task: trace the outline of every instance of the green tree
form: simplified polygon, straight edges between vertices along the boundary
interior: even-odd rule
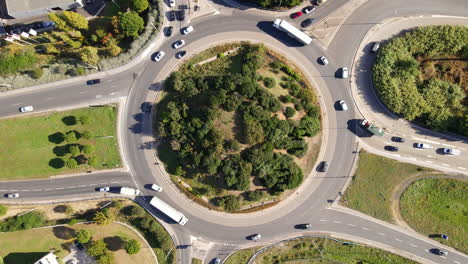
[[[91,245],[87,247],[87,253],[91,256],[97,258],[98,258],[103,255],[107,252],[107,248],[106,243],[102,240],[94,240],[96,241],[92,241]]]
[[[42,47],[43,51],[47,54],[56,54],[60,53],[59,49],[57,49],[54,45],[50,43],[45,43],[47,44],[43,44]]]
[[[296,112],[292,107],[287,107],[284,113],[284,115],[287,117],[285,118],[290,118],[294,116]]]
[[[227,195],[229,196],[225,196],[219,199],[218,204],[218,206],[222,207],[225,210],[231,212],[231,211],[235,211],[240,209],[240,202],[239,198],[233,195]]]
[[[87,125],[91,123],[92,121],[91,117],[87,115],[82,115],[84,116],[80,116],[79,119],[80,123],[84,125]]]
[[[142,207],[134,205],[135,206],[132,206],[130,210],[130,215],[131,213],[132,217],[139,217],[144,216],[145,212],[145,211]]]
[[[88,28],[88,20],[82,15],[78,13],[70,11],[63,11],[62,14],[62,19],[71,27],[76,29],[87,30]]]
[[[74,157],[78,156],[81,152],[80,147],[77,145],[70,145],[69,147],[69,151],[72,156]]]
[[[64,212],[66,215],[70,215],[73,214],[73,209],[70,205],[66,204],[65,206],[64,204]]]
[[[131,37],[135,38],[139,36],[139,34],[144,28],[144,20],[135,11],[132,11],[121,14],[119,17],[119,23],[121,31],[126,37]]]
[[[86,139],[90,139],[94,137],[93,133],[90,131],[85,131],[82,133],[82,137]]]
[[[94,152],[95,152],[95,147],[94,145],[86,144],[88,145],[84,145],[83,150],[84,153],[86,154],[90,154]]]
[[[265,198],[265,193],[259,190],[254,190],[256,191],[251,191],[247,192],[247,199],[250,201],[260,201],[264,196]]]
[[[49,13],[48,16],[51,21],[55,23],[55,26],[59,29],[63,31],[68,31],[72,30],[71,28],[63,18],[55,13]]]
[[[77,136],[75,131],[70,131],[65,134],[65,141],[71,143],[71,142],[75,142],[77,140]]]
[[[275,78],[274,80],[272,77],[267,77],[263,79],[263,80],[265,87],[269,88],[273,88],[276,84]]]
[[[133,239],[126,241],[124,247],[126,251],[129,255],[135,254],[139,252],[141,247],[139,242],[137,240]]]
[[[95,221],[97,225],[109,225],[113,221],[112,217],[108,214],[104,212],[101,211],[96,213],[93,219],[94,223]]]
[[[8,209],[5,205],[1,205],[0,203],[0,216],[2,216],[6,215],[6,214],[8,210]]]
[[[76,235],[76,240],[80,243],[84,244],[88,242],[91,238],[91,232],[88,230],[82,229],[81,231],[80,229]]]
[[[82,48],[79,54],[80,54],[80,59],[85,63],[87,63],[93,65],[97,65],[97,64],[99,61],[99,57],[97,48],[89,46],[86,46]]]
[[[104,254],[99,257],[97,261],[98,264],[113,264],[114,262],[114,256],[110,251],[106,250]]]
[[[149,4],[148,0],[132,0],[130,3],[130,8],[138,13],[140,13],[149,8]]]
[[[73,158],[71,158],[66,161],[66,166],[71,169],[74,169],[78,167],[78,162]]]
[[[88,162],[89,165],[93,167],[97,167],[99,163],[99,159],[95,156],[91,156],[93,157],[89,157]]]

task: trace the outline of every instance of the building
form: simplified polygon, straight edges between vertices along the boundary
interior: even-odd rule
[[[58,260],[57,262],[57,257],[51,252],[50,252],[42,258],[35,262],[33,263],[36,264],[59,264]]]
[[[4,2],[4,7],[8,16],[18,19],[43,15],[54,11],[73,9],[83,7],[82,0],[0,0],[0,2]]]

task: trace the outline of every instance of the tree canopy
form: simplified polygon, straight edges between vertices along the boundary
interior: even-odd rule
[[[119,17],[119,25],[122,33],[127,37],[131,37],[135,38],[139,36],[139,34],[144,28],[144,22],[143,18],[140,17],[137,12],[133,11],[132,11],[121,14]]]

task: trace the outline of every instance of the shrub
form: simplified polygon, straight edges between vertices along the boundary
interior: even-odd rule
[[[149,5],[149,4],[148,0],[131,0],[130,3],[130,8],[135,11],[139,13],[143,12],[144,10],[148,9]]]
[[[80,147],[77,145],[71,145],[70,147],[69,145],[69,150],[70,154],[74,157],[78,156],[81,152]]]
[[[76,74],[80,76],[83,75],[85,75],[86,72],[84,67],[77,67],[76,70]]]
[[[69,220],[68,225],[72,226],[78,223],[78,220],[76,218],[72,218],[71,220],[70,218],[70,222]]]
[[[233,195],[229,195],[218,199],[218,206],[223,208],[225,210],[230,212],[231,211],[235,211],[240,209],[240,202],[239,198]]]
[[[65,214],[69,215],[73,214],[73,208],[69,205],[64,205],[65,210],[64,211]]]
[[[272,77],[266,77],[263,79],[264,85],[268,88],[273,88],[276,84],[275,78],[274,80]]]
[[[84,244],[88,242],[91,238],[91,232],[88,230],[82,229],[81,231],[80,229],[76,235],[76,240],[80,243]]]
[[[113,206],[117,209],[121,209],[123,206],[123,202],[120,200],[115,200]]]
[[[90,154],[94,152],[95,152],[95,146],[93,145],[88,145],[90,144],[86,145],[83,148],[83,152],[86,154]]]
[[[139,217],[144,215],[145,214],[145,210],[142,207],[134,205],[134,206],[131,207],[130,212],[131,216],[134,217]]]
[[[65,136],[65,141],[68,142],[75,142],[77,140],[77,136],[75,131],[70,131],[66,133]]]
[[[37,211],[33,211],[20,216],[15,217],[11,217],[3,221],[4,222],[0,224],[0,231],[5,232],[9,232],[21,230],[27,230],[33,228],[42,226],[45,224],[45,220],[42,213],[41,213]]]
[[[139,34],[144,28],[144,21],[136,12],[132,11],[121,14],[119,17],[119,24],[121,31],[124,35],[124,36],[129,37],[137,38]]]
[[[66,161],[66,166],[71,169],[74,169],[78,167],[78,162],[75,160],[77,159],[71,158]]]
[[[247,199],[250,201],[260,201],[264,196],[265,198],[265,194],[264,192],[259,190],[254,190],[256,191],[248,191],[247,194]]]
[[[0,205],[0,216],[2,216],[6,215],[8,208],[4,205]]]
[[[112,217],[108,214],[104,212],[100,211],[101,212],[96,212],[95,217],[94,215],[93,221],[98,225],[109,225],[113,221]]]
[[[223,58],[225,56],[224,53],[218,53],[217,56],[219,58]]]
[[[42,76],[44,72],[42,68],[38,67],[40,68],[37,68],[31,71],[31,76],[35,79],[40,79]]]
[[[290,118],[294,116],[296,112],[292,107],[287,107],[284,113],[284,115],[287,117],[285,118]]]
[[[133,239],[126,241],[124,247],[126,251],[129,255],[135,254],[139,252],[141,247],[139,242],[137,240]]]
[[[15,73],[21,70],[29,68],[35,65],[39,60],[35,53],[29,51],[27,52],[21,52],[16,54],[12,54],[4,53],[0,54],[0,75],[3,75]]]
[[[99,160],[96,156],[93,156],[88,159],[88,164],[93,167],[97,167],[98,166]]]
[[[86,139],[90,139],[94,137],[93,133],[90,131],[84,131],[82,135],[82,137]]]

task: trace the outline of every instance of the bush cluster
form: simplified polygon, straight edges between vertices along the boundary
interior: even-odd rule
[[[468,104],[462,105],[462,102],[466,95],[458,84],[452,83],[445,80],[435,79],[423,80],[420,68],[420,61],[429,60],[438,60],[455,56],[464,59],[468,59],[468,27],[443,25],[445,26],[430,26],[417,28],[399,37],[393,39],[380,49],[376,62],[373,68],[373,80],[375,88],[384,104],[393,112],[411,121],[416,120],[435,130],[449,130],[468,135]]]
[[[37,211],[34,211],[18,216],[8,218],[2,222],[0,222],[0,232],[10,232],[22,230],[27,230],[32,228],[39,227],[44,225],[46,221],[42,213]]]

